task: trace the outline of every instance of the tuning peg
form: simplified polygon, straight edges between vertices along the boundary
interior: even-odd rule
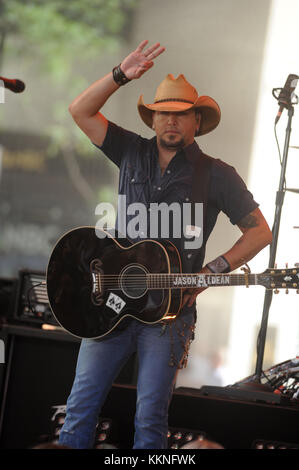
[[[274,292],[275,294],[279,294],[280,291],[277,289],[275,289]]]
[[[285,292],[287,294],[289,294],[289,289],[286,289]]]

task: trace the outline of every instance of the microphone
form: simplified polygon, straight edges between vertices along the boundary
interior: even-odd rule
[[[3,77],[0,76],[0,81],[2,81],[4,85],[4,87],[16,93],[19,93],[24,91],[25,87],[25,83],[22,81],[18,79],[10,79]]]
[[[279,106],[280,104],[279,110],[275,119],[275,126],[279,120],[284,109],[284,108],[288,108],[287,109],[291,106],[292,102],[292,96],[295,89],[296,88],[299,77],[299,76],[294,74],[290,74],[287,79],[283,88],[281,90],[280,88],[280,93],[277,99],[278,99]]]

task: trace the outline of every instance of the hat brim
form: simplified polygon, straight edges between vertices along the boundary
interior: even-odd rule
[[[141,118],[148,127],[152,128],[153,122],[153,111],[179,112],[191,109],[197,109],[201,115],[201,122],[199,130],[195,135],[198,136],[209,133],[217,127],[221,118],[221,113],[219,105],[210,96],[200,96],[195,103],[188,103],[177,101],[168,101],[150,104],[144,104],[143,95],[141,95],[138,100],[137,107]]]

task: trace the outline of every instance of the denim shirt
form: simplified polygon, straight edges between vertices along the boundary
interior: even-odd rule
[[[160,204],[164,202],[168,204],[177,203],[182,207],[184,203],[191,202],[193,166],[186,157],[187,147],[177,153],[172,159],[162,175],[158,157],[158,151],[156,137],[149,139],[144,138],[133,132],[124,129],[109,121],[107,133],[103,144],[100,148],[105,155],[119,167],[119,195],[125,195],[126,207],[118,207],[116,227],[121,217],[127,225],[137,214],[127,215],[128,206],[133,203],[141,203],[149,214],[152,203]],[[233,167],[218,159],[213,159],[211,171],[207,212],[205,221],[206,225],[206,242],[214,227],[219,213],[222,210],[228,217],[234,225],[258,206],[252,195],[248,190],[244,182]],[[205,250],[188,249],[185,242],[191,239],[185,238],[181,220],[181,236],[177,237],[173,222],[174,218],[170,212],[169,235],[167,239],[174,243],[180,253],[182,264],[182,271],[186,273],[199,272],[203,264]],[[135,238],[130,240],[136,242],[141,239],[150,238],[150,216],[148,216],[144,225]],[[195,306],[190,307],[184,306],[183,311],[195,310]],[[158,226],[158,239],[161,232],[161,227]],[[197,146],[195,141],[188,147]]]

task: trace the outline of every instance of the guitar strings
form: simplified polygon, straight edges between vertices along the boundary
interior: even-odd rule
[[[129,274],[124,276],[124,283],[126,287],[133,287],[144,286],[154,288],[161,288],[161,285],[166,288],[181,288],[185,286],[188,287],[199,287],[187,283],[182,286],[173,285],[172,282],[175,277],[184,277],[186,276],[191,277],[204,276],[211,276],[207,273],[200,274],[178,273],[147,273],[145,274]],[[119,287],[121,282],[122,276],[118,274],[105,274],[99,276],[101,283],[106,289]],[[246,285],[246,277],[242,274],[229,274],[230,281],[230,285]],[[249,282],[255,280],[255,274],[249,274]],[[216,274],[212,273],[213,277],[220,276],[227,276],[227,274],[223,273]],[[220,283],[211,285],[219,286],[224,285]]]

